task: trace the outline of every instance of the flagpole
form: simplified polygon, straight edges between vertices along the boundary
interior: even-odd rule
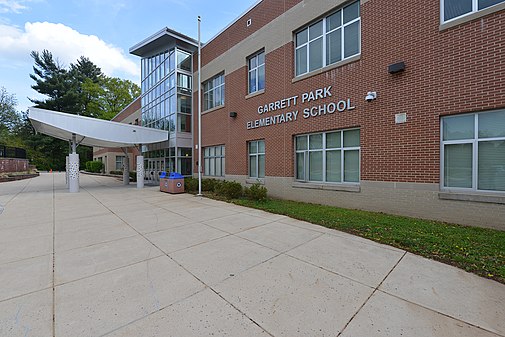
[[[201,132],[202,134],[201,125],[201,93],[201,31],[200,27],[201,23],[201,18],[202,17],[198,16],[198,81],[197,85],[198,91],[198,195],[201,196],[202,182],[202,137]]]

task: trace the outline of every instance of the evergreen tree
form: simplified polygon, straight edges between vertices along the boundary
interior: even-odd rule
[[[73,113],[77,113],[78,103],[78,95],[76,89],[76,82],[72,80],[70,74],[58,62],[54,60],[52,54],[47,50],[43,50],[42,54],[32,50],[31,55],[34,60],[35,64],[33,68],[34,74],[29,75],[36,83],[31,87],[38,92],[48,97],[48,99],[43,100],[31,99],[29,100],[34,103],[36,107],[63,112]]]
[[[104,75],[100,68],[87,58],[82,56],[74,63],[70,65],[68,71],[59,63],[47,49],[40,53],[32,50],[31,55],[34,60],[33,74],[29,75],[36,83],[31,87],[48,98],[42,100],[30,99],[36,106],[40,108],[110,120],[113,117],[140,95],[140,89],[137,85],[130,81],[117,78],[110,78]],[[68,152],[68,142],[41,135],[30,134],[32,128],[27,118],[24,125],[20,130],[26,140],[27,145],[32,148],[34,161],[40,169],[64,169],[65,163],[65,157]],[[92,148],[84,146],[78,146],[78,152],[81,158],[81,165],[85,165],[85,162],[92,159]]]
[[[106,77],[102,72],[100,68],[93,63],[88,58],[81,56],[75,64],[71,64],[69,73],[71,78],[75,83],[75,87],[78,95],[79,114],[90,117],[101,118],[102,113],[101,113],[100,108],[97,102],[101,93],[99,89],[101,88]]]

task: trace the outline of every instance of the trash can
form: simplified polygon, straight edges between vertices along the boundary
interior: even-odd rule
[[[174,172],[170,173],[167,179],[166,175],[166,171],[165,173],[164,171],[160,177],[160,191],[165,192],[172,193],[170,194],[184,193],[184,178],[181,174]]]
[[[163,170],[159,176],[160,190],[160,191],[164,192],[168,192],[168,181],[167,172],[164,171]]]

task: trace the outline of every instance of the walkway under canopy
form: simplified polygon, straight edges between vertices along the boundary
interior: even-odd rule
[[[67,169],[69,188],[71,192],[78,192],[79,188],[79,165],[78,156],[76,150],[77,145],[83,145],[99,147],[122,148],[162,142],[168,140],[169,134],[167,131],[93,118],[49,110],[31,107],[28,116],[32,124],[36,131],[59,139],[70,141],[72,145],[72,154],[70,154]],[[144,178],[143,157],[139,156],[137,159],[137,186],[142,187]],[[128,180],[128,169],[124,175]]]

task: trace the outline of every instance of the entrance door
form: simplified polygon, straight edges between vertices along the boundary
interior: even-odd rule
[[[161,173],[161,172],[165,170],[165,159],[163,158],[148,158],[150,159],[146,159],[145,168],[145,177],[146,183],[151,184],[158,184],[159,182],[159,177]]]

